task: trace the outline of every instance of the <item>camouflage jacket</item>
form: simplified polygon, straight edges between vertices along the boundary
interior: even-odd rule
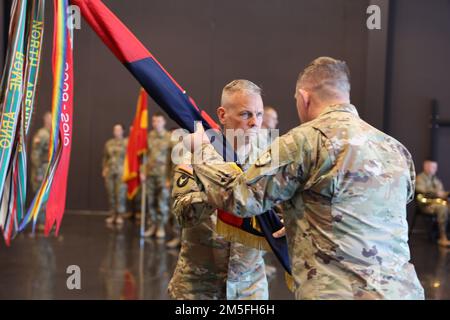
[[[121,139],[116,139],[114,138],[107,141],[104,148],[103,158],[102,165],[103,170],[106,170],[108,175],[123,175],[123,168],[127,147],[127,138]]]
[[[265,153],[244,174],[232,163],[224,163],[210,145],[203,145],[194,157],[202,157],[204,164],[194,164],[195,173],[206,188],[209,203],[242,217],[260,214],[282,202],[284,207],[284,219],[297,299],[424,299],[424,293],[413,266],[409,263],[408,228],[406,217],[406,205],[414,197],[415,172],[410,153],[402,144],[361,120],[354,106],[345,104],[327,107],[316,119],[299,126],[277,139]]]
[[[31,158],[32,168],[35,170],[42,167],[47,165],[48,163],[49,142],[50,138],[50,131],[46,128],[40,128],[34,136],[32,142],[32,147]]]
[[[159,135],[155,130],[151,130],[148,136],[148,150],[146,166],[146,171],[147,175],[154,176],[164,176],[168,179],[171,171],[171,151],[172,145],[170,132],[166,131]]]
[[[235,243],[228,243],[215,232],[217,216],[216,208],[208,204],[206,195],[202,186],[193,174],[191,166],[182,165],[176,167],[172,194],[173,200],[173,212],[182,228],[182,244],[175,272],[169,286],[169,293],[173,298],[182,299],[227,299],[226,291],[227,283],[241,283],[250,287],[248,291],[244,287],[235,298],[240,299],[239,294],[246,291],[244,298],[261,299],[267,296],[267,282],[262,255],[261,251]]]

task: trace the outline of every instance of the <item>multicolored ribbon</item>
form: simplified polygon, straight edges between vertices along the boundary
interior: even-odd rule
[[[10,43],[9,50],[14,50],[14,38],[22,38],[23,52],[23,61],[21,69],[21,95],[20,106],[15,105],[9,106],[15,109],[16,123],[16,128],[10,158],[10,164],[7,170],[6,183],[3,190],[1,200],[1,214],[3,218],[1,221],[3,228],[3,234],[6,244],[9,245],[12,236],[17,232],[18,224],[22,219],[25,205],[27,176],[26,175],[27,170],[26,151],[26,139],[34,107],[35,97],[38,80],[43,35],[44,31],[44,14],[45,0],[32,0],[21,2],[15,1],[12,8],[12,17],[10,28]],[[14,84],[18,83],[19,68],[17,60],[13,64],[13,69],[12,73],[17,75]],[[16,14],[23,14],[26,7],[25,16],[21,15],[22,21],[17,25]],[[4,101],[5,103],[3,110],[7,109],[8,101]],[[16,58],[20,51],[16,49]],[[5,88],[2,83],[2,93]],[[21,27],[21,23],[24,23],[24,28]]]
[[[13,200],[13,188],[12,171],[14,155],[17,147],[16,135],[20,112],[23,90],[24,67],[25,61],[25,36],[27,0],[15,0],[12,5],[11,12],[11,20],[9,32],[9,41],[6,62],[0,88],[1,121],[0,122],[0,197],[0,225],[4,231],[10,228],[10,215],[15,204]]]
[[[47,201],[45,233],[48,235],[53,225],[56,223],[56,234],[58,234],[65,206],[67,179],[71,147],[72,136],[73,98],[73,65],[71,32],[68,27],[67,18],[68,0],[54,0],[54,14],[55,18],[54,25],[53,52],[52,56],[54,79],[52,101],[52,127],[49,146],[49,164],[42,183],[30,206],[26,216],[20,226],[20,230],[23,230],[30,221],[33,220],[33,232],[41,208]]]

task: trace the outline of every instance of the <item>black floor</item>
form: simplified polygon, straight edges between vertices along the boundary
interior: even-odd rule
[[[129,222],[120,230],[108,229],[104,223],[105,216],[97,214],[72,214],[65,215],[59,238],[38,236],[34,238],[25,233],[18,236],[8,249],[0,240],[0,299],[168,299],[167,286],[177,259],[178,251],[165,249],[164,242],[155,240],[140,241],[138,227]],[[426,292],[427,299],[450,299],[450,249],[440,249],[429,241],[424,231],[419,229],[413,235],[410,243],[413,262]],[[292,299],[293,297],[284,284],[284,275],[280,267],[277,274],[270,282],[270,299]],[[81,290],[68,290],[67,285],[68,274],[66,269],[71,265],[78,265],[81,270]],[[266,259],[277,265],[272,255],[268,254]]]

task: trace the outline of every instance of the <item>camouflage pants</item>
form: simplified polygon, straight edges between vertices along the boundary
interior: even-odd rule
[[[230,254],[228,267],[227,288],[227,300],[268,300],[269,296],[268,291],[268,284],[267,277],[265,273],[265,266],[262,253],[263,251],[247,247],[239,243],[233,242],[230,245]]]
[[[35,195],[41,185],[46,170],[48,165],[47,163],[44,163],[38,167],[33,167],[31,171],[31,179],[30,179],[33,196]],[[40,224],[44,224],[45,222],[45,206],[46,205],[42,206],[39,213],[38,214],[37,223]]]
[[[449,209],[447,205],[432,204],[421,208],[422,211],[429,214],[434,214],[436,215],[439,227],[439,231],[441,235],[446,233],[446,229],[448,221],[449,211]]]
[[[174,213],[170,212],[169,215],[169,219],[168,223],[172,234],[172,237],[178,237],[178,239],[181,235],[181,228]],[[173,204],[172,191],[172,186],[169,191],[169,208],[172,208]],[[171,186],[173,185],[171,184],[170,184]]]
[[[139,190],[136,194],[132,199],[128,199],[127,197],[127,211],[132,213],[135,214],[138,212],[141,212],[141,195],[142,191],[140,187]]]
[[[164,177],[158,176],[147,176],[147,191],[148,207],[151,224],[152,223],[163,226],[167,223],[169,210],[169,191],[166,185],[166,181]]]
[[[105,186],[108,194],[109,206],[109,211],[116,213],[121,213],[119,214],[125,213],[126,209],[126,196],[127,188],[126,184],[122,180],[122,176],[117,174],[113,174],[105,176]]]

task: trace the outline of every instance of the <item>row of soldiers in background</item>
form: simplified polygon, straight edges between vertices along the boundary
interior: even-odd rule
[[[152,129],[148,135],[148,151],[145,163],[141,169],[140,181],[146,184],[147,205],[149,214],[149,226],[144,235],[146,237],[155,237],[161,239],[166,238],[166,228],[169,221],[170,184],[172,168],[171,163],[171,152],[172,148],[171,133],[165,128],[166,122],[164,116],[159,113],[155,113],[152,117]],[[127,210],[127,188],[122,179],[124,170],[123,166],[127,148],[128,139],[124,137],[124,129],[122,125],[116,124],[113,129],[113,133],[114,137],[106,142],[103,155],[103,175],[108,196],[111,216],[106,219],[107,224],[123,225],[123,218]],[[174,238],[167,243],[168,247],[176,247],[180,244],[178,228],[171,218],[170,224]],[[140,196],[139,192],[135,198],[129,200],[128,205],[131,213],[128,217],[136,218],[136,207],[140,207]]]

